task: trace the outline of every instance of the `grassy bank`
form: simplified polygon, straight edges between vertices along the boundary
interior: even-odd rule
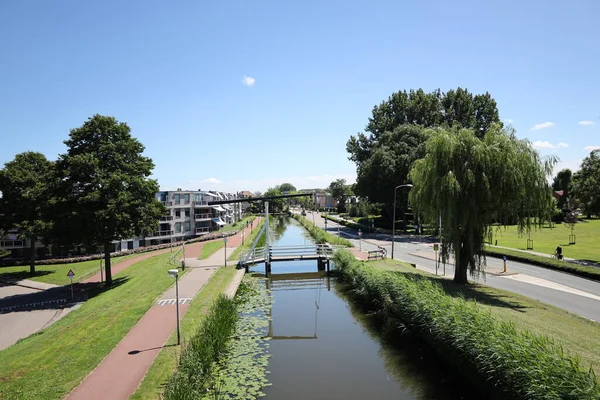
[[[227,350],[227,345],[234,331],[236,322],[238,318],[238,312],[234,301],[220,294],[209,314],[195,334],[183,349],[176,371],[166,385],[163,398],[167,400],[194,399],[199,399],[207,397],[212,397],[211,393],[218,391],[213,373],[218,366],[217,364]]]
[[[218,241],[214,241],[205,243],[201,249],[198,259],[205,259],[209,257],[215,253],[221,248],[225,245],[223,240],[216,240]]]
[[[499,248],[491,246],[487,246],[485,251],[487,255],[501,258],[506,255],[509,260],[519,261],[536,265],[547,268],[561,271],[584,277],[590,279],[600,281],[600,268],[576,264],[571,262],[549,258],[532,254],[522,251]]]
[[[264,218],[261,218],[260,220],[253,229],[251,233],[244,239],[244,244],[237,247],[235,251],[228,257],[228,260],[237,260],[241,252],[247,252],[260,231],[260,230],[264,224]]]
[[[298,214],[293,213],[292,217],[298,221],[308,232],[315,241],[315,242],[319,244],[328,243],[336,245],[339,244],[343,246],[349,247],[353,247],[352,243],[348,240],[329,233],[322,229],[314,225],[306,218]]]
[[[181,322],[181,339],[184,344],[188,343],[197,330],[199,326],[203,323],[209,312],[219,295],[223,293],[231,282],[236,272],[235,268],[219,268],[208,282],[197,295]],[[180,347],[165,347],[158,355],[138,388],[129,400],[158,399],[163,392],[166,382],[169,380],[176,368],[180,353]],[[166,343],[171,344],[176,344],[176,332],[174,332]]]
[[[358,262],[349,252],[338,252],[335,260],[341,279],[352,287],[356,300],[370,307],[386,320],[386,326],[397,334],[407,330],[427,343],[450,365],[454,367],[477,387],[495,397],[517,399],[599,399],[600,387],[592,370],[581,365],[578,360],[564,353],[562,348],[546,337],[517,327],[514,323],[505,321],[495,316],[488,310],[484,310],[475,302],[448,295],[439,284],[417,274],[403,274],[375,268],[366,263]]]
[[[91,260],[76,263],[45,265],[36,265],[36,273],[32,276],[29,272],[29,266],[20,266],[0,267],[0,281],[4,280],[12,282],[23,279],[27,279],[40,282],[59,285],[65,285],[71,283],[67,275],[68,271],[72,269],[75,274],[74,283],[82,279],[87,278],[100,271],[100,260]],[[126,256],[111,258],[111,265],[115,265],[123,261],[141,255],[139,254],[133,254]]]
[[[156,298],[173,284],[173,280],[165,273],[168,254],[162,254],[135,264],[114,276],[113,287],[109,290],[101,291],[102,284],[90,285],[92,297],[78,308],[49,327],[31,336],[0,352],[0,399],[61,399],[83,380],[132,328],[153,304]]]

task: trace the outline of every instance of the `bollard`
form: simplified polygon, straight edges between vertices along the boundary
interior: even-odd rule
[[[507,257],[505,256],[503,257],[504,265],[503,273],[506,273],[507,269],[506,262],[507,261]]]

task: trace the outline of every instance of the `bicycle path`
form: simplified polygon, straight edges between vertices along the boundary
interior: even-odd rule
[[[67,400],[94,400],[109,399],[114,400],[127,399],[134,393],[158,354],[165,346],[168,339],[177,327],[176,312],[175,287],[173,286],[163,293],[152,307],[117,345],[83,381],[68,395]],[[226,248],[222,248],[206,260],[198,260],[192,257],[200,254],[201,247],[194,244],[186,246],[186,272],[179,280],[179,302],[180,320],[182,319],[193,300],[223,263]],[[227,252],[231,252],[243,242],[241,233],[228,237]],[[244,229],[244,236],[250,235],[250,226]],[[253,228],[255,230],[259,218],[254,221]],[[232,285],[239,279],[237,273]]]

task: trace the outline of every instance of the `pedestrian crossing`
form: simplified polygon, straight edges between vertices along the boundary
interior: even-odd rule
[[[177,303],[177,299],[162,299],[156,302],[156,306],[161,306],[174,305]],[[179,300],[179,304],[182,305],[186,304],[191,303],[192,299],[193,298],[180,298]]]

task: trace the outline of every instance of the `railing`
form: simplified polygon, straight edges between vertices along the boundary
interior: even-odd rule
[[[166,230],[162,231],[157,231],[153,233],[152,233],[151,237],[162,236],[168,236],[172,235],[173,231],[171,230]]]
[[[329,258],[337,250],[345,246],[330,245],[328,244],[314,244],[316,245],[286,246],[274,246],[270,247],[269,258],[274,259],[280,258],[291,259],[312,258],[316,257]],[[265,261],[267,255],[264,247],[258,247],[240,255],[240,264],[245,265],[252,264]]]
[[[387,255],[387,252],[385,248],[378,246],[377,250],[368,251],[368,260],[372,260],[385,259]]]
[[[3,248],[10,247],[24,247],[24,241],[22,240],[2,240],[4,241],[0,241],[0,247],[5,247]]]
[[[169,216],[164,216],[160,218],[160,221],[171,221],[173,220],[173,216],[171,215]]]
[[[173,203],[170,201],[162,201],[163,205],[167,206],[171,206]]]
[[[212,215],[213,214],[205,213],[203,214],[194,214],[195,220],[204,220],[213,218]]]
[[[206,234],[211,232],[211,228],[207,227],[203,227],[201,228],[197,228],[196,227],[195,232],[198,236],[198,234]]]
[[[208,201],[194,201],[193,204],[195,206],[208,206]]]

